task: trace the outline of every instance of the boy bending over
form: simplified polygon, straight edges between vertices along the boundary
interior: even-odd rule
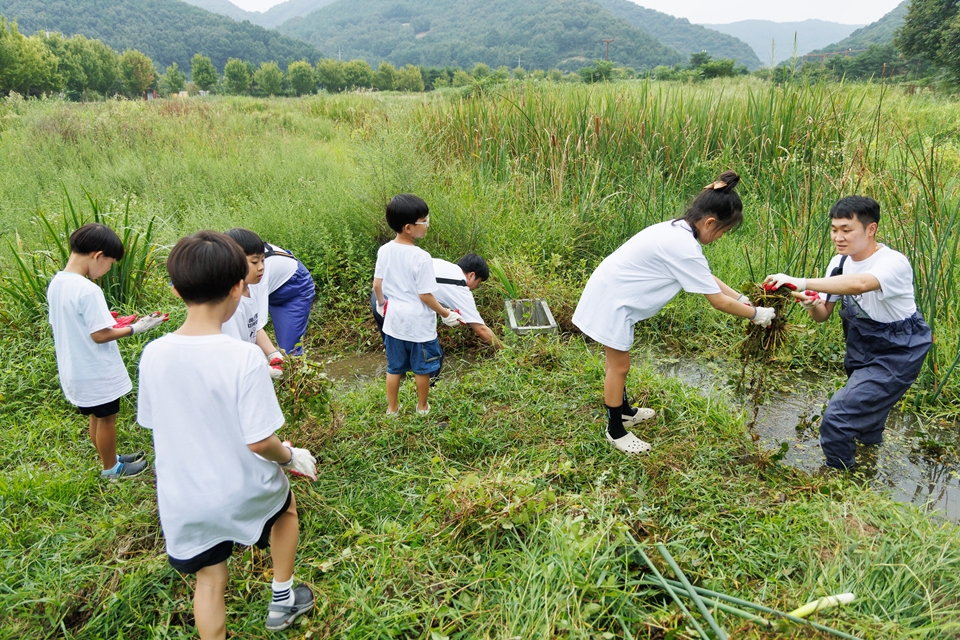
[[[282,467],[316,480],[315,460],[307,450],[289,447],[274,434],[284,422],[260,348],[222,334],[221,327],[234,313],[242,297],[248,266],[243,250],[229,237],[212,231],[202,231],[180,240],[171,252],[166,265],[175,294],[187,304],[187,319],[178,330],[146,346],[140,364],[138,422],[153,432],[159,513],[170,564],[182,574],[197,574],[193,613],[202,640],[226,638],[224,593],[227,585],[227,561],[236,543],[270,548],[274,567],[273,592],[266,619],[267,630],[283,630],[315,604],[313,594],[307,585],[292,586],[298,535],[297,506]]]

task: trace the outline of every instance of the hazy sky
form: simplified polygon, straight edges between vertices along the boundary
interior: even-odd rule
[[[897,6],[901,0],[806,0],[802,2],[782,0],[727,0],[722,3],[700,0],[640,0],[637,4],[698,23],[720,24],[749,19],[763,19],[781,22],[799,21],[814,18],[849,24],[867,24],[875,21]],[[251,11],[265,11],[283,0],[230,0],[236,5]]]

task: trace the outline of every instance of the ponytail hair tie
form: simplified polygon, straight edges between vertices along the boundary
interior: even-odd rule
[[[715,190],[725,189],[728,185],[726,182],[718,180],[718,181],[712,183],[705,186],[704,190],[712,189]]]

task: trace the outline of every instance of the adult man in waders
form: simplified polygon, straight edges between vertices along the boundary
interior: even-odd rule
[[[837,300],[841,300],[841,312],[846,343],[844,365],[849,380],[831,399],[823,415],[820,428],[820,442],[828,466],[843,469],[853,469],[856,440],[868,445],[881,443],[886,420],[891,409],[903,396],[919,375],[926,355],[932,343],[932,332],[916,308],[911,265],[904,255],[876,241],[880,212],[879,204],[871,198],[851,195],[838,201],[831,210],[831,237],[838,253],[829,264],[826,278],[803,279],[781,274],[769,275],[764,284],[772,290],[785,286],[795,291],[794,296],[818,323],[830,317]]]

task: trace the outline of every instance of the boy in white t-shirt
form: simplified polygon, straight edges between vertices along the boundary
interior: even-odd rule
[[[434,294],[440,304],[446,308],[456,310],[460,315],[463,323],[470,327],[483,342],[496,348],[502,346],[496,335],[484,322],[477,308],[472,292],[489,278],[489,267],[483,257],[471,252],[466,254],[455,264],[439,258],[433,258],[433,264],[438,286]],[[371,294],[371,304],[375,322],[382,335],[384,319],[376,310],[377,305],[375,295]]]
[[[634,324],[656,314],[681,290],[704,295],[714,309],[749,320],[766,328],[775,316],[774,309],[751,306],[748,299],[712,275],[701,246],[713,243],[742,222],[742,202],[735,189],[740,177],[730,170],[702,190],[683,217],[647,227],[625,243],[599,265],[588,281],[573,316],[573,322],[583,333],[606,347],[604,397],[608,421],[605,438],[615,449],[628,454],[648,453],[652,447],[625,428],[655,416],[652,409],[629,407],[625,384],[630,365],[630,350],[634,341]]]
[[[153,433],[159,514],[170,564],[182,574],[197,574],[193,613],[202,640],[226,638],[224,595],[228,579],[227,562],[236,543],[271,548],[274,574],[266,624],[268,630],[286,629],[300,615],[314,606],[314,596],[307,585],[292,586],[299,532],[296,503],[282,468],[316,481],[315,460],[308,451],[282,443],[275,433],[284,421],[260,348],[224,335],[220,328],[240,303],[249,266],[242,250],[228,236],[208,230],[181,239],[169,254],[167,268],[175,294],[187,304],[187,319],[178,330],[147,345],[140,361],[138,422]]]
[[[124,252],[122,242],[114,231],[102,224],[92,223],[78,228],[69,238],[71,253],[65,268],[54,276],[47,289],[49,320],[53,332],[60,382],[66,399],[78,408],[80,414],[89,416],[89,435],[100,456],[102,465],[101,477],[110,480],[133,477],[147,468],[143,451],[132,454],[116,455],[116,421],[121,398],[132,390],[132,385],[115,340],[154,328],[166,319],[158,314],[147,316],[134,323],[118,324],[108,308],[102,290],[93,282],[107,273],[114,263],[122,259]]]
[[[838,254],[829,263],[825,278],[803,279],[781,274],[769,275],[765,281],[771,290],[784,286],[796,291],[794,295],[816,322],[826,322],[839,299],[846,343],[844,364],[848,379],[846,385],[832,396],[822,417],[820,429],[820,442],[828,467],[851,469],[855,466],[856,439],[863,444],[881,444],[887,415],[920,374],[926,355],[932,344],[932,334],[915,304],[912,267],[904,255],[875,241],[881,209],[876,200],[861,196],[848,196],[838,201],[831,209],[831,236]]]
[[[285,357],[274,345],[264,328],[267,322],[266,312],[268,292],[262,280],[265,272],[264,251],[265,246],[259,235],[246,229],[234,228],[224,233],[236,242],[245,253],[249,269],[245,280],[246,288],[235,313],[223,326],[223,333],[232,337],[255,344],[261,348],[269,364],[269,372],[272,379],[278,380],[283,377],[282,364]]]
[[[387,416],[399,415],[398,393],[401,381],[407,371],[414,371],[418,397],[417,414],[428,415],[430,408],[428,400],[430,376],[440,368],[442,353],[437,337],[436,318],[438,313],[446,326],[454,326],[462,321],[459,314],[443,307],[434,296],[437,286],[432,260],[427,252],[415,246],[416,240],[425,237],[429,224],[429,207],[420,197],[408,194],[401,194],[394,197],[385,208],[388,225],[397,233],[395,239],[382,246],[378,251],[373,284],[377,313],[384,317],[384,341],[388,364],[386,378]]]

